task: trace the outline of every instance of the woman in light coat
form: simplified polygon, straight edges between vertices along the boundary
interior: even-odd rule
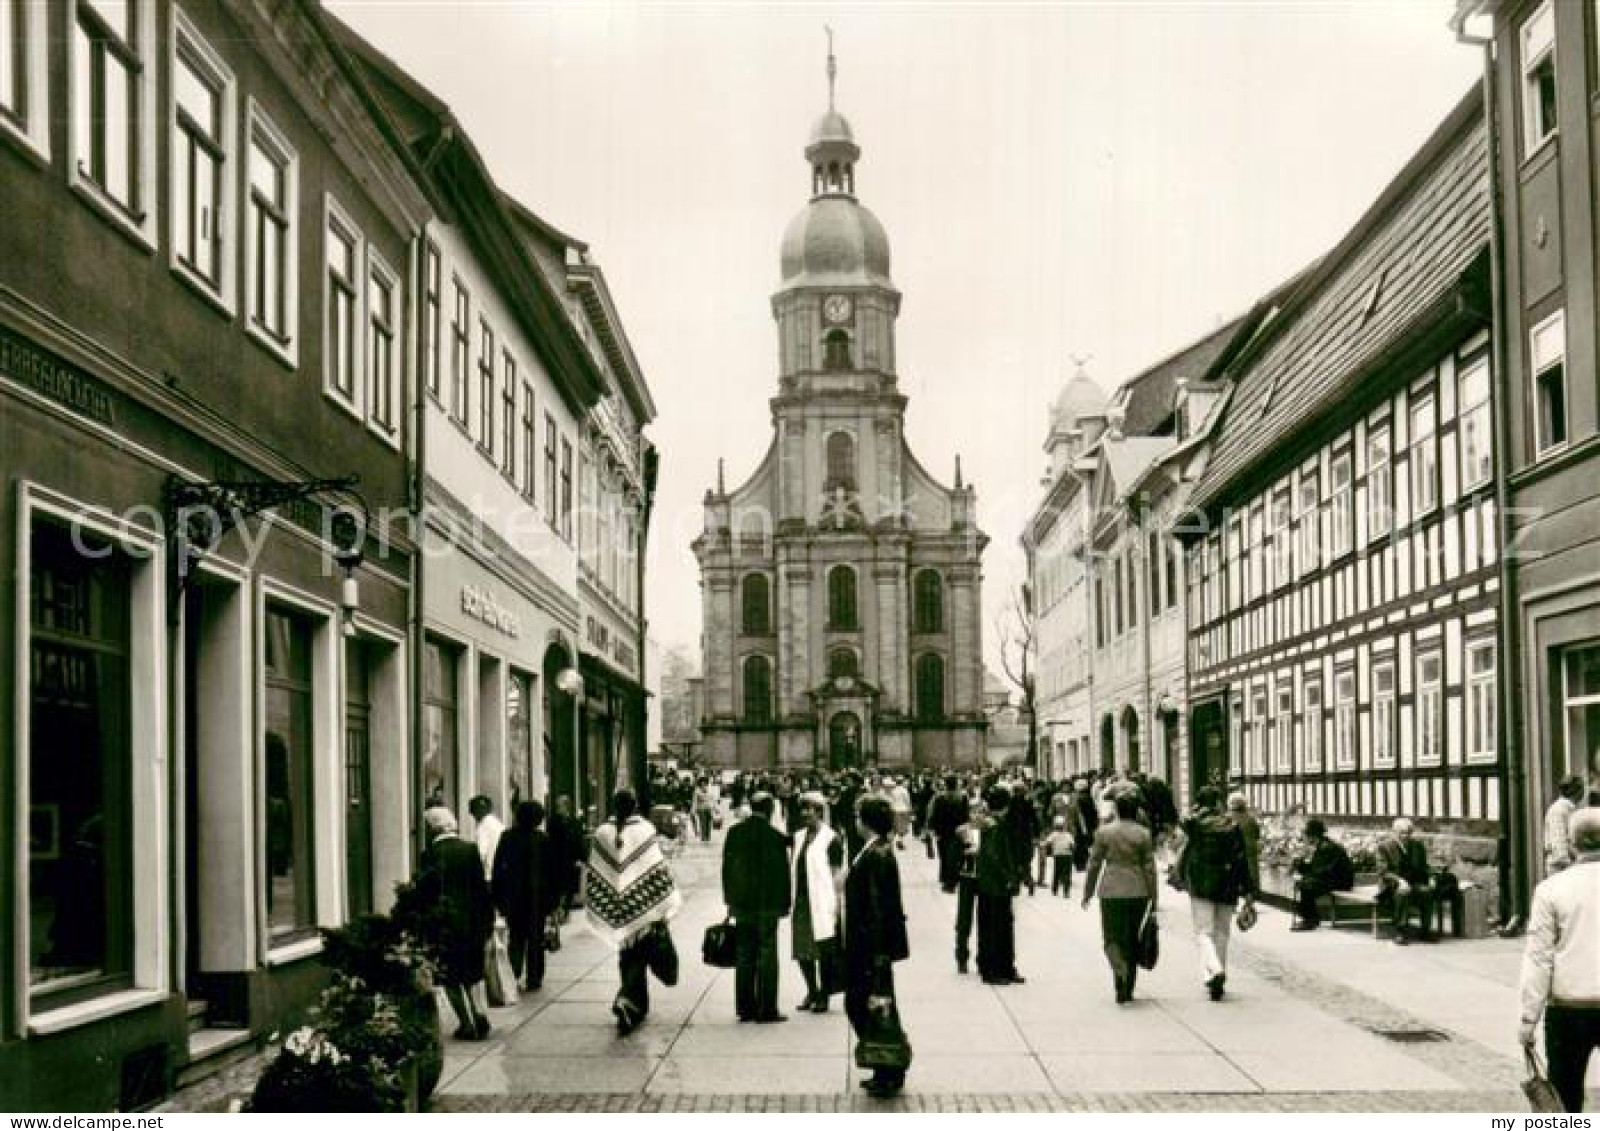
[[[1130,790],[1113,796],[1114,820],[1097,828],[1091,848],[1083,904],[1086,909],[1092,896],[1098,895],[1100,902],[1103,948],[1113,973],[1117,1004],[1131,1003],[1138,970],[1137,957],[1140,932],[1147,914],[1153,914],[1158,889],[1151,832],[1137,821],[1138,796]]]
[[[798,1009],[822,1014],[830,1009],[826,970],[838,964],[840,896],[844,858],[844,841],[826,822],[827,800],[820,792],[806,792],[799,800],[800,827],[794,835],[791,855],[793,904],[790,917],[793,955],[802,973],[808,993]]]

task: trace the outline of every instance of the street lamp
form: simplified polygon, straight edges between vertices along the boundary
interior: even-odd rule
[[[572,758],[573,779],[572,783],[574,806],[580,816],[583,811],[579,716],[579,711],[585,692],[585,682],[578,669],[569,667],[560,671],[555,677],[556,688],[572,698],[572,729],[573,735]]]

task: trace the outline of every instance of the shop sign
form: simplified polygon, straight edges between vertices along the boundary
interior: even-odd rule
[[[462,612],[473,619],[478,621],[513,639],[520,635],[520,624],[516,615],[498,604],[491,593],[470,585],[462,587],[460,598]]]
[[[591,615],[586,618],[586,634],[588,642],[595,651],[601,655],[610,657],[617,665],[630,672],[635,669],[636,654],[632,645],[619,634],[613,636],[608,626]]]
[[[6,331],[0,331],[0,371],[46,398],[104,424],[113,425],[113,400],[110,390],[98,380],[55,358],[24,339]]]

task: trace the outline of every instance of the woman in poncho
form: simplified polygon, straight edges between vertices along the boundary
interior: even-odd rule
[[[612,817],[594,832],[584,887],[588,929],[619,951],[620,989],[612,1005],[620,1033],[625,1035],[639,1026],[649,1011],[649,951],[657,924],[663,924],[678,912],[682,900],[653,824],[638,815],[638,800],[630,789],[620,789],[613,798]]]

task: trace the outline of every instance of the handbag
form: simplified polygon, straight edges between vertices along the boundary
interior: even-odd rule
[[[734,925],[727,919],[721,923],[713,924],[706,929],[702,946],[702,959],[707,965],[721,969],[733,969],[737,964],[737,946]]]
[[[1566,1109],[1561,1098],[1545,1073],[1544,1067],[1535,1049],[1525,1046],[1525,1060],[1528,1076],[1522,1083],[1522,1089],[1529,1103],[1531,1111],[1537,1113],[1564,1113]]]
[[[1136,960],[1139,967],[1147,971],[1155,969],[1159,959],[1159,931],[1153,904],[1147,912],[1140,929],[1138,940]]]
[[[553,953],[561,949],[562,944],[560,924],[554,919],[547,921],[544,930],[542,944],[545,951]]]
[[[650,929],[644,941],[646,948],[646,964],[653,975],[666,986],[675,986],[679,979],[680,961],[673,939],[665,922],[657,921]]]
[[[1242,932],[1247,932],[1255,926],[1258,920],[1258,913],[1253,902],[1246,902],[1239,909],[1235,917],[1235,926]]]
[[[862,1069],[895,1071],[903,1072],[910,1067],[913,1057],[912,1048],[902,1026],[896,1005],[892,1003],[886,1014],[870,1010],[868,1024],[858,1036],[854,1051],[855,1065]]]
[[[492,932],[485,946],[485,987],[489,1004],[494,1007],[505,1007],[517,1004],[519,999],[516,978],[511,967],[508,950],[500,932],[496,930]]]

